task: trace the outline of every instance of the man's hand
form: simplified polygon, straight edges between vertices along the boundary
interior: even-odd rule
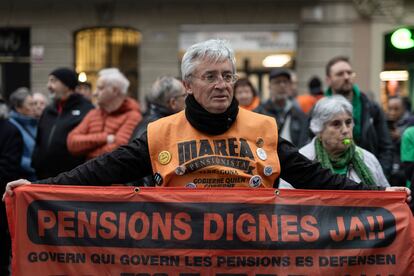
[[[406,193],[406,199],[407,203],[411,202],[411,190],[409,188],[405,187],[400,187],[394,186],[392,187],[388,187],[387,186],[386,191],[405,191]]]
[[[13,196],[13,192],[12,190],[17,187],[23,185],[27,184],[31,184],[31,182],[25,179],[20,179],[18,180],[17,180],[10,182],[6,185],[5,191],[2,197],[2,201],[6,201],[5,200],[6,195]]]

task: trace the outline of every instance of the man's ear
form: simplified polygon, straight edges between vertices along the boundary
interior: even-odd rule
[[[329,88],[331,85],[331,80],[329,76],[326,76],[325,78],[325,82]]]
[[[171,110],[175,110],[176,100],[174,97],[171,97],[168,101],[168,106]]]
[[[193,86],[190,84],[192,83],[186,80],[183,80],[182,82],[186,90],[187,94],[192,94],[191,86]]]

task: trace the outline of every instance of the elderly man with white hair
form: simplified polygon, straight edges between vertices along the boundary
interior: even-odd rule
[[[67,139],[67,145],[70,153],[74,155],[86,155],[87,160],[98,156],[111,151],[122,145],[127,144],[135,127],[142,119],[137,101],[131,98],[127,97],[129,82],[125,76],[116,68],[108,68],[100,71],[98,79],[96,92],[98,108],[89,112],[78,126],[72,130]]]
[[[152,86],[151,93],[148,95],[147,100],[149,104],[149,110],[143,120],[139,123],[135,129],[131,138],[131,141],[136,138],[139,138],[147,129],[148,124],[159,119],[176,113],[184,109],[185,105],[185,99],[187,95],[184,87],[181,81],[171,76],[160,76],[155,81]]]
[[[208,188],[217,187],[245,187],[250,189],[277,187],[280,178],[285,179],[299,188],[318,189],[381,189],[366,182],[357,183],[342,175],[334,174],[301,155],[293,145],[278,136],[277,125],[274,118],[239,108],[237,101],[234,97],[233,85],[237,79],[234,52],[227,42],[220,40],[209,40],[192,45],[183,56],[181,67],[183,81],[187,94],[185,110],[161,119],[149,124],[147,132],[128,145],[90,161],[69,172],[63,173],[55,177],[39,181],[39,183],[90,185],[109,185],[113,183],[125,183],[151,174],[157,186],[164,187]],[[5,194],[13,195],[13,188],[30,183],[26,180],[19,180],[8,183]],[[411,198],[410,191],[404,187],[390,187],[386,189],[406,191],[408,202]]]
[[[310,129],[316,135],[311,142],[300,149],[299,152],[311,160],[318,160],[324,168],[331,170],[332,173],[344,175],[357,182],[363,182],[371,186],[390,187],[378,160],[372,153],[356,145],[353,140],[353,130],[354,124],[352,116],[353,108],[351,104],[342,95],[336,95],[331,97],[326,97],[320,100],[315,106],[310,123]],[[291,188],[292,186],[285,181],[281,181],[280,188]]]

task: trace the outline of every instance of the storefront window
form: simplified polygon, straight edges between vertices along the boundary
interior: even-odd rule
[[[82,73],[82,80],[91,83],[94,91],[99,70],[109,67],[117,67],[124,73],[131,83],[128,91],[129,97],[138,98],[138,83],[139,79],[138,70],[139,63],[138,56],[139,46],[141,39],[141,34],[135,30],[127,28],[90,28],[78,31],[75,35],[75,58],[76,70],[79,74]]]

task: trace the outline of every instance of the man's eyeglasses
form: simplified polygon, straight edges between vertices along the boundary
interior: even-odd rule
[[[220,76],[221,75],[216,74],[212,74],[208,73],[208,74],[203,75],[200,77],[192,76],[194,77],[202,80],[210,84],[215,84],[222,80],[226,83],[231,84],[229,83],[234,83],[237,81],[238,77],[237,75],[230,73],[226,73]]]

